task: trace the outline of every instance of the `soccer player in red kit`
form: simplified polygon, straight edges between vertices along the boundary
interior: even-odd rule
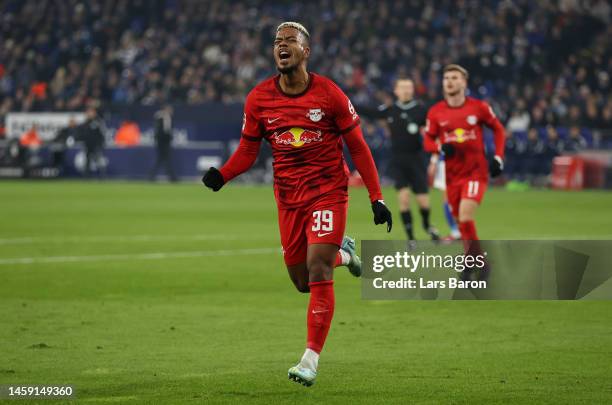
[[[464,241],[473,241],[478,240],[474,219],[476,210],[482,199],[487,186],[489,173],[494,177],[500,174],[503,169],[503,163],[505,139],[504,129],[488,103],[466,96],[468,74],[467,70],[456,64],[445,66],[443,73],[443,87],[444,99],[430,108],[427,117],[424,144],[425,151],[436,154],[443,151],[446,167],[447,198],[453,214],[458,221],[461,236]],[[484,124],[493,130],[495,146],[495,157],[489,162],[487,161],[482,128]]]
[[[368,190],[376,225],[386,223],[389,232],[392,225],[391,213],[384,204],[376,168],[369,149],[362,136],[359,117],[350,101],[338,86],[328,78],[307,71],[307,62],[310,54],[309,33],[300,23],[286,22],[278,26],[274,43],[274,58],[279,74],[260,83],[248,94],[245,104],[241,139],[238,148],[221,169],[212,168],[204,175],[203,183],[216,192],[227,182],[250,168],[256,159],[262,139],[270,143],[273,152],[274,190],[277,203],[281,242],[286,265],[291,279],[299,292],[310,292],[307,316],[307,346],[300,362],[289,370],[289,379],[308,386],[314,384],[319,358],[330,326],[334,311],[333,268],[342,265],[348,265],[353,275],[360,276],[361,268],[352,239],[344,237],[348,198],[348,172],[343,155],[343,142],[347,145],[353,160]]]

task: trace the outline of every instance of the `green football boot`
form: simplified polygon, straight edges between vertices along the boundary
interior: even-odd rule
[[[351,274],[356,277],[360,277],[362,273],[362,267],[360,257],[356,253],[356,247],[355,240],[347,236],[344,236],[341,247],[341,249],[350,255],[350,261],[347,266]]]
[[[301,384],[307,387],[312,386],[315,382],[316,376],[316,372],[313,371],[307,368],[300,367],[298,363],[298,365],[291,367],[288,371],[288,378],[293,381]]]

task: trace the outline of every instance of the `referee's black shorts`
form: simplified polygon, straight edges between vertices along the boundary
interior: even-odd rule
[[[424,194],[428,192],[427,169],[428,162],[426,153],[422,151],[421,152],[397,155],[392,157],[391,166],[391,172],[394,179],[396,190],[408,187],[416,194]]]

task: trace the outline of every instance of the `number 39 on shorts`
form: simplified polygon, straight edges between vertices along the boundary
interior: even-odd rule
[[[312,226],[312,231],[316,232],[321,231],[333,231],[333,211],[329,210],[319,210],[313,212],[313,216],[314,222]]]

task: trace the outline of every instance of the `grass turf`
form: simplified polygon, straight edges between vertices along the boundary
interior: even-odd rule
[[[341,268],[336,273],[336,312],[315,387],[305,388],[287,380],[286,370],[299,359],[305,340],[305,312],[308,296],[296,293],[288,278],[280,257],[276,212],[271,190],[265,187],[232,186],[215,195],[195,184],[167,185],[132,183],[30,182],[1,182],[0,275],[0,384],[73,384],[76,388],[79,403],[290,403],[370,403],[604,403],[612,401],[612,381],[609,377],[612,352],[612,302],[373,302],[360,300],[360,283]],[[571,193],[543,191],[518,193],[490,190],[478,215],[478,227],[481,238],[502,239],[557,238],[612,239],[612,193],[594,192]],[[365,190],[352,190],[347,233],[361,239],[402,239],[399,217],[391,235],[373,224]],[[444,229],[439,194],[433,193],[433,221]],[[392,189],[385,192],[395,213]]]

